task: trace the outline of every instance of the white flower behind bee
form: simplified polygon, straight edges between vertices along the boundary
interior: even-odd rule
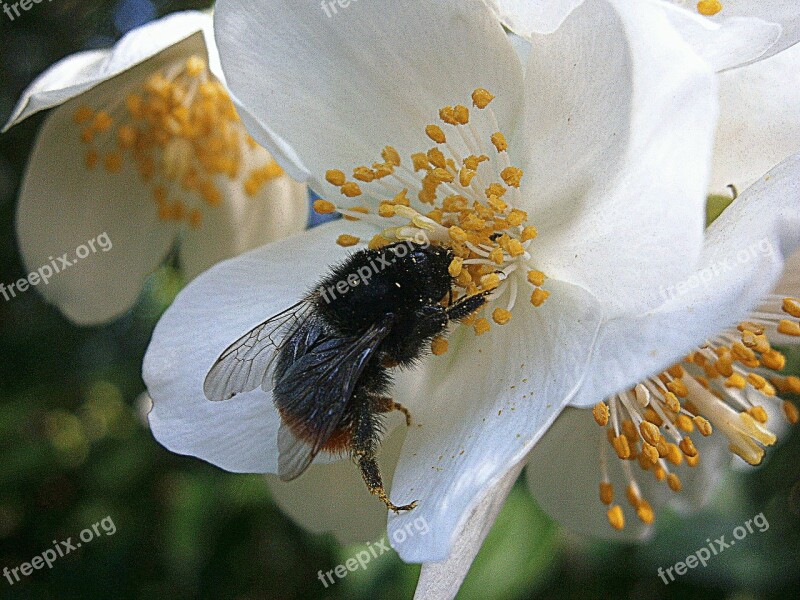
[[[82,52],[61,60],[39,77],[23,94],[6,129],[42,110],[52,109],[41,128],[27,168],[20,195],[17,227],[22,256],[31,270],[105,231],[114,242],[114,251],[58,275],[38,289],[68,317],[81,324],[99,323],[120,315],[134,303],[147,276],[160,264],[173,246],[180,245],[180,264],[189,279],[218,261],[303,229],[308,216],[306,187],[289,179],[266,151],[248,137],[225,88],[211,32],[211,17],[198,12],[176,13],[130,32],[110,50]]]

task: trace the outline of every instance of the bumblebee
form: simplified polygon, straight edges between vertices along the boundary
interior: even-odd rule
[[[219,357],[205,378],[204,391],[209,401],[225,400],[260,386],[271,393],[281,420],[278,436],[278,474],[283,481],[293,480],[305,471],[319,452],[348,453],[358,466],[369,490],[395,512],[414,509],[416,502],[400,506],[393,505],[384,489],[376,457],[383,431],[383,414],[396,410],[405,414],[407,426],[411,423],[411,413],[388,395],[392,383],[391,368],[409,368],[423,357],[433,338],[444,333],[450,323],[465,319],[487,302],[488,291],[453,301],[453,279],[448,270],[454,256],[450,250],[425,243],[401,241],[383,247],[358,251],[337,266],[299,302],[258,325],[228,347]]]

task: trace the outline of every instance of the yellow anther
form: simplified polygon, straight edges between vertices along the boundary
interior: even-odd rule
[[[485,155],[475,156],[476,155],[471,155],[464,159],[464,166],[469,169],[475,171],[477,170],[480,163],[489,160],[489,157]]]
[[[438,167],[431,171],[429,175],[436,181],[442,183],[450,183],[454,181],[454,176],[444,168]]]
[[[744,389],[747,384],[746,379],[740,374],[735,372],[725,381],[724,385],[731,388]]]
[[[713,429],[709,421],[702,417],[698,415],[693,418],[693,422],[696,426],[698,430],[704,437],[708,437],[713,433]],[[753,407],[756,408],[761,408],[761,412],[764,409],[760,407]],[[763,423],[767,421],[759,421]],[[766,416],[765,412],[763,416]]]
[[[462,187],[468,187],[476,174],[476,172],[469,169],[465,167],[459,171],[459,182]]]
[[[784,401],[782,406],[785,418],[790,424],[795,425],[800,421],[800,412],[796,406],[792,402],[788,401]]]
[[[650,504],[645,500],[641,500],[639,504],[636,509],[637,516],[641,521],[647,525],[653,524],[655,515],[653,510]]]
[[[75,122],[78,124],[84,124],[91,120],[94,115],[94,111],[90,107],[86,106],[80,106],[75,112],[73,117]]]
[[[538,232],[535,226],[526,226],[523,230],[521,236],[521,241],[523,242],[534,239],[538,236]]]
[[[396,212],[394,205],[388,202],[382,202],[379,206],[378,213],[381,217],[388,218],[395,216]]]
[[[542,286],[546,278],[545,274],[543,272],[536,270],[530,270],[527,274],[527,278],[528,282],[537,287]]]
[[[516,239],[511,239],[508,243],[508,252],[511,257],[514,258],[521,256],[526,252],[520,241]]]
[[[491,135],[491,141],[494,146],[498,152],[502,152],[507,150],[508,144],[504,136],[501,132],[497,132]]]
[[[485,191],[485,194],[487,198],[495,197],[499,199],[507,192],[507,188],[496,182],[489,185]]]
[[[121,154],[115,152],[107,154],[104,158],[104,164],[105,170],[111,173],[118,173],[122,170],[123,158]]]
[[[343,234],[337,237],[336,243],[343,247],[350,247],[355,245],[360,242],[360,238],[347,234]]]
[[[408,190],[404,188],[401,192],[394,196],[392,202],[396,205],[410,207],[410,201],[407,197]]]
[[[683,460],[683,455],[679,447],[672,443],[666,443],[667,451],[664,457],[672,464],[677,466],[681,464]]]
[[[440,127],[436,125],[431,124],[431,125],[426,126],[425,130],[427,135],[430,139],[436,143],[441,144],[446,143],[446,137],[444,133]]]
[[[462,243],[468,240],[468,236],[464,230],[457,226],[451,226],[448,231],[450,239],[456,242]]]
[[[784,298],[782,304],[782,310],[791,316],[796,318],[800,318],[800,299],[794,298]]]
[[[613,438],[612,445],[617,454],[620,459],[626,459],[630,458],[631,454],[627,436],[620,435]]]
[[[797,337],[800,336],[800,323],[784,319],[779,322],[777,329],[778,332],[785,335]]]
[[[340,170],[335,169],[331,169],[326,172],[325,178],[330,184],[335,186],[340,187],[346,183],[346,177],[344,173]]]
[[[499,286],[501,280],[499,276],[495,273],[491,273],[481,277],[480,281],[481,285],[484,290],[489,290],[494,289]]]
[[[668,485],[672,491],[677,492],[682,492],[682,483],[680,479],[676,474],[670,473],[667,478]]]
[[[671,392],[667,392],[664,396],[664,400],[666,405],[671,411],[676,413],[680,412],[680,403],[676,395]]]
[[[353,171],[353,178],[363,182],[372,182],[376,178],[373,170],[365,166],[356,167]]]
[[[196,77],[205,71],[207,66],[205,61],[198,56],[192,56],[187,60],[186,65],[186,70],[188,75],[192,77]]]
[[[500,308],[496,308],[492,314],[492,320],[499,325],[505,325],[510,321],[512,317],[512,313],[506,309]]]
[[[448,271],[451,277],[457,277],[461,274],[463,267],[463,258],[459,257],[455,257],[451,262],[448,268]]]
[[[422,152],[411,154],[412,163],[415,171],[425,170],[429,168],[429,161],[427,155]]]
[[[434,355],[438,356],[442,355],[446,353],[448,349],[448,342],[445,338],[436,336],[431,343],[431,351]]]
[[[676,417],[675,422],[676,427],[681,430],[687,433],[691,433],[694,429],[694,425],[692,419],[688,416],[684,414],[681,414]]]
[[[687,436],[681,440],[679,445],[682,452],[688,457],[692,457],[698,454],[696,449],[691,439]]]
[[[349,211],[358,213],[363,214],[369,214],[369,208],[362,206],[353,206],[348,209]],[[357,217],[349,215],[344,215],[345,220],[352,221],[358,221],[361,220]]]
[[[762,354],[761,361],[766,368],[776,371],[780,371],[784,369],[786,365],[786,357],[780,352],[776,350],[770,350]]]
[[[347,197],[351,198],[359,196],[363,193],[360,188],[355,182],[348,182],[340,187],[341,193]]]
[[[469,123],[469,110],[466,106],[460,105],[456,105],[453,110],[453,115],[456,122],[461,125],[465,125]]]
[[[451,125],[457,125],[458,123],[455,117],[455,109],[451,106],[447,106],[440,109],[439,114],[440,119],[444,122]]]
[[[448,166],[446,158],[442,152],[437,148],[431,148],[427,153],[428,160],[433,167],[438,168],[444,169]]]
[[[504,263],[504,254],[501,247],[497,247],[490,252],[488,258],[496,264],[500,265]]]
[[[509,225],[514,226],[519,226],[528,219],[528,214],[524,211],[517,209],[513,209],[509,214],[507,218]]]
[[[99,111],[94,117],[92,123],[92,127],[98,131],[105,131],[109,129],[113,124],[113,120],[107,111]]]
[[[517,168],[512,166],[504,169],[501,173],[501,177],[507,185],[514,187],[519,187],[523,173],[522,169]]]
[[[313,204],[313,209],[319,214],[330,214],[336,211],[336,206],[332,203],[326,200],[322,199],[317,199]]]
[[[753,373],[749,373],[747,377],[747,382],[751,385],[756,389],[761,390],[768,385],[768,384],[765,378],[757,374]]]
[[[697,4],[697,10],[701,15],[708,16],[712,16],[717,14],[721,11],[723,7],[722,3],[718,0],[700,0]]]
[[[610,415],[608,405],[604,402],[598,402],[593,408],[593,415],[596,423],[602,427],[605,427],[608,423]]]
[[[494,96],[484,88],[478,88],[472,92],[472,98],[474,106],[480,109],[484,109],[494,98]]]
[[[383,247],[388,245],[392,242],[385,237],[379,234],[377,234],[372,238],[368,244],[368,249],[375,250]]]
[[[390,146],[386,146],[383,150],[381,154],[383,160],[390,164],[394,166],[401,166],[401,158],[398,152],[394,147]]]
[[[530,300],[532,305],[536,307],[540,307],[546,300],[550,294],[549,292],[540,288],[536,288],[533,292]]]
[[[659,415],[651,407],[647,407],[643,414],[644,418],[649,422],[659,427],[664,424]]]
[[[655,465],[659,458],[659,455],[656,447],[652,445],[645,442],[642,448],[642,455],[646,458],[649,463]]]
[[[610,505],[613,500],[613,485],[609,482],[601,482],[599,486],[599,495],[600,499],[603,504]]]
[[[489,321],[485,318],[478,318],[474,324],[474,330],[477,335],[482,335],[490,331],[491,327]]]
[[[626,488],[626,497],[628,501],[634,508],[639,506],[643,500],[638,490],[632,482]]]
[[[639,429],[643,439],[648,443],[654,446],[657,445],[661,435],[658,427],[646,421],[642,421],[640,424]]]
[[[670,391],[680,398],[686,398],[688,395],[688,390],[686,386],[683,381],[679,379],[675,379],[675,380],[668,382],[667,385],[668,390]]]

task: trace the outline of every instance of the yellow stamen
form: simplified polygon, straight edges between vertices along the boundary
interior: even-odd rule
[[[700,0],[697,4],[697,10],[701,15],[708,16],[712,16],[717,14],[722,11],[723,7],[722,3],[718,0]]]
[[[337,237],[336,243],[343,247],[350,247],[355,245],[360,242],[360,238],[347,234],[343,234]]]

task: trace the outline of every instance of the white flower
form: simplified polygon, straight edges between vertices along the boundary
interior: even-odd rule
[[[33,271],[105,232],[114,248],[57,274],[38,289],[70,319],[80,324],[101,323],[124,313],[135,301],[147,276],[158,266],[177,243],[183,273],[190,278],[223,259],[304,229],[308,216],[306,187],[285,175],[268,153],[250,139],[236,114],[225,89],[211,33],[211,17],[200,12],[177,13],[131,31],[110,50],[80,52],[63,59],[46,71],[25,91],[5,129],[41,110],[53,108],[39,132],[21,189],[17,218],[19,242],[25,265]]]
[[[659,3],[666,10],[672,23],[690,45],[719,71],[766,58],[782,51],[800,41],[800,5],[793,0],[676,0],[631,0],[631,4],[645,2]],[[485,0],[496,12],[506,26],[519,35],[526,37],[549,33],[556,29],[570,13],[582,4],[584,0]]]
[[[720,73],[720,116],[714,157],[711,190],[718,193],[727,192],[726,186],[732,184],[742,191],[772,166],[800,150],[800,43],[775,56],[748,66]]]
[[[206,401],[202,382],[220,352],[249,329],[297,301],[346,252],[333,243],[345,232],[376,241],[374,222],[401,226],[383,234],[395,239],[425,228],[432,239],[465,251],[462,234],[439,225],[456,219],[465,228],[490,207],[508,237],[488,238],[485,231],[469,234],[502,263],[503,281],[481,281],[481,286],[499,283],[502,294],[485,311],[497,322],[511,321],[477,337],[465,326],[452,333],[449,352],[397,377],[393,397],[410,408],[415,424],[408,430],[391,486],[394,502],[419,501],[417,509],[390,519],[391,532],[418,518],[426,518],[432,531],[396,547],[403,559],[418,562],[446,559],[464,522],[489,489],[512,473],[565,405],[578,399],[588,366],[605,377],[592,382],[591,403],[652,372],[620,360],[621,340],[598,344],[608,323],[619,323],[661,304],[659,289],[689,275],[701,252],[705,195],[715,120],[714,76],[681,40],[657,5],[627,9],[618,0],[592,0],[579,9],[522,64],[499,24],[479,0],[410,4],[381,0],[353,4],[339,20],[319,17],[318,8],[241,2],[219,2],[216,14],[217,36],[226,76],[252,134],[296,176],[304,176],[331,199],[357,194],[356,180],[366,193],[351,202],[368,207],[371,214],[342,210],[363,222],[340,221],[216,266],[187,287],[158,325],[145,360],[144,376],[154,402],[150,425],[157,438],[173,451],[198,456],[231,471],[276,472],[278,416],[268,393],[253,390],[223,404]],[[449,142],[433,145],[423,133],[441,107],[464,101],[478,86],[490,90],[497,98],[484,109],[488,96],[478,91],[467,125],[441,125]],[[451,186],[470,200],[462,213],[443,214],[442,197]],[[440,186],[431,219],[402,206],[407,197],[416,209],[428,211],[416,196],[424,184],[423,199]],[[660,346],[658,331],[646,339],[666,356],[688,341],[681,336]],[[525,170],[521,188],[515,188],[514,170],[497,177],[510,159]],[[444,121],[466,123],[465,107],[444,109]],[[414,158],[426,183],[406,165],[411,154],[434,145],[434,152]],[[509,151],[498,151],[488,137],[502,130],[508,134]],[[499,203],[482,192],[503,180],[508,190]],[[445,160],[460,153],[469,185],[461,186],[462,171]],[[377,198],[393,198],[378,213],[412,218],[384,218],[375,213]],[[383,160],[371,168],[357,169],[386,146]],[[472,176],[470,154],[490,156]],[[356,170],[344,187],[334,167]],[[535,224],[540,235],[533,241],[525,223]],[[479,331],[490,325],[485,318],[475,323]],[[469,264],[471,277],[482,266]]]

